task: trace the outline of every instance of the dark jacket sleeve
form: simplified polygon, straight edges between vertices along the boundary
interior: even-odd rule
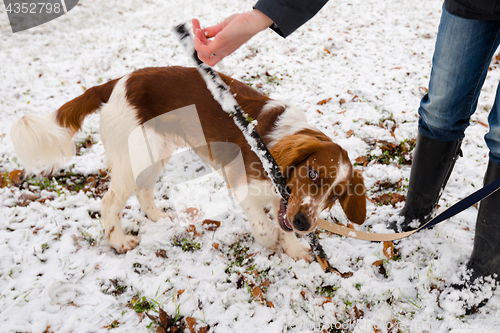
[[[286,37],[292,33],[311,18],[325,5],[328,0],[259,0],[253,8],[259,10],[271,19],[275,23],[270,27],[283,37]]]
[[[469,19],[488,20],[500,20],[500,0],[445,0],[445,4],[446,8],[451,14],[465,18]]]

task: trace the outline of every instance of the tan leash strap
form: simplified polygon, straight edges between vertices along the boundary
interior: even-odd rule
[[[400,233],[373,233],[351,229],[334,223],[332,223],[318,217],[317,222],[317,227],[333,232],[333,233],[352,238],[363,240],[380,242],[385,241],[392,241],[401,239],[407,237],[423,228],[425,225],[419,228],[412,231]]]
[[[395,233],[371,233],[352,229],[318,218],[316,226],[337,234],[352,238],[363,240],[380,242],[385,241],[392,241],[404,238],[425,228],[429,228],[450,218],[461,212],[494,193],[500,188],[500,178],[487,185],[456,203],[418,228],[409,232]]]

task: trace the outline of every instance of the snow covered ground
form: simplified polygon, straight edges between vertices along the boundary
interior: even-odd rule
[[[170,166],[156,185],[156,200],[161,208],[184,212],[188,208],[198,208],[203,216],[222,223],[218,228],[195,223],[190,228],[186,213],[173,221],[163,220],[153,223],[140,211],[136,197],[129,199],[123,218],[125,230],[142,235],[141,245],[122,256],[109,249],[98,211],[103,189],[107,185],[104,151],[98,131],[99,114],[88,117],[76,140],[82,148],[56,179],[31,178],[16,180],[19,165],[8,133],[12,124],[19,116],[31,113],[46,114],[95,85],[147,66],[191,65],[171,30],[173,26],[197,16],[205,26],[217,23],[230,14],[250,9],[256,0],[181,1],[129,0],[113,1],[81,0],[79,5],[63,17],[24,32],[11,34],[4,6],[0,8],[0,172],[14,178],[0,187],[0,327],[2,332],[138,332],[161,331],[160,325],[190,332],[339,332],[494,332],[500,319],[500,291],[494,290],[490,301],[476,314],[464,316],[454,294],[445,298],[449,285],[458,280],[471,251],[477,207],[473,207],[432,230],[423,231],[396,244],[394,257],[384,255],[384,244],[359,241],[323,233],[319,236],[332,265],[342,272],[354,272],[350,279],[322,272],[318,263],[295,262],[281,252],[275,254],[259,246],[250,236],[248,223],[240,207],[231,206],[223,181],[218,175],[196,176],[203,164],[194,156],[187,155]],[[417,135],[417,106],[426,89],[442,3],[438,0],[342,0],[330,1],[314,19],[285,40],[271,31],[263,32],[225,60],[223,72],[261,90],[272,98],[289,101],[305,111],[309,120],[347,150],[352,161],[373,160],[360,168],[363,172],[368,190],[368,220],[360,229],[386,233],[385,225],[401,208],[403,203],[386,204],[390,192],[404,195],[410,166],[381,156],[406,140],[407,148]],[[500,74],[498,61],[494,60],[463,146],[464,157],[459,159],[440,203],[440,211],[481,187],[488,152],[483,139]],[[145,313],[156,317],[160,308],[180,321],[173,326],[159,319],[156,325]],[[339,205],[322,216],[348,223]],[[175,174],[178,179],[192,179],[186,186],[167,175]]]

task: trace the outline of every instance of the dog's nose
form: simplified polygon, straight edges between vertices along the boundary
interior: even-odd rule
[[[299,212],[294,218],[293,222],[293,226],[299,231],[305,231],[309,230],[311,225],[307,218],[304,214]]]

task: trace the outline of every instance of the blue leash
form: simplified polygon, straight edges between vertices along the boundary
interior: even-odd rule
[[[498,179],[493,182],[487,185],[458,202],[453,205],[449,208],[429,221],[419,230],[430,228],[456,215],[480,201],[484,199],[496,191],[500,188],[500,179]]]

